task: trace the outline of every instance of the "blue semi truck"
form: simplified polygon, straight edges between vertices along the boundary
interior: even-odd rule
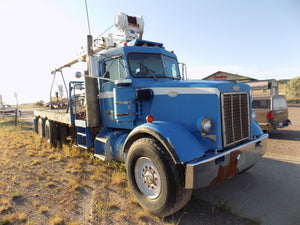
[[[159,216],[166,216],[174,213],[184,207],[189,200],[193,189],[219,184],[228,178],[249,168],[265,153],[268,135],[263,133],[255,120],[255,116],[252,110],[250,88],[248,84],[223,81],[206,81],[186,80],[180,70],[176,55],[172,52],[165,50],[163,44],[142,39],[144,23],[142,17],[132,17],[119,12],[115,18],[115,25],[119,33],[94,40],[89,34],[87,44],[87,51],[52,71],[53,77],[62,72],[63,68],[71,66],[79,61],[87,61],[87,70],[83,73],[77,72],[76,77],[83,77],[82,81],[70,81],[68,88],[68,109],[36,110],[34,123],[36,132],[42,137],[46,137],[47,141],[55,145],[57,141],[64,141],[69,137],[76,141],[77,147],[95,152],[94,156],[104,160],[117,160],[125,163],[129,185],[137,200],[142,207]]]

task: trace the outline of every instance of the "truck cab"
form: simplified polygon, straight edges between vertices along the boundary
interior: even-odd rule
[[[56,113],[35,112],[35,127],[41,136],[45,135],[50,142],[61,134],[69,134],[71,129],[77,138],[77,147],[94,151],[94,156],[104,160],[117,160],[125,163],[129,185],[139,204],[146,209],[159,216],[167,216],[179,210],[189,201],[193,189],[215,185],[250,167],[265,153],[268,135],[263,133],[256,121],[252,110],[250,88],[248,84],[222,81],[185,80],[180,72],[176,55],[171,51],[166,50],[162,43],[155,42],[142,39],[142,33],[143,21],[141,17],[131,17],[121,13],[115,16],[115,24],[123,33],[115,38],[110,35],[97,41],[100,46],[100,51],[93,50],[85,55],[88,66],[84,81],[72,81],[69,85],[69,109],[64,120]],[[74,60],[53,71],[59,71],[66,66],[73,64]]]

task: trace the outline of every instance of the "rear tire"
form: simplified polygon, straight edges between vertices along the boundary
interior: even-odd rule
[[[45,136],[47,140],[47,142],[51,144],[56,147],[57,143],[57,132],[58,130],[56,126],[55,122],[48,120],[47,120],[45,124]]]
[[[43,119],[41,118],[39,118],[38,121],[37,127],[37,131],[40,137],[45,137],[45,124]]]
[[[178,168],[173,162],[164,147],[157,140],[150,138],[141,138],[134,142],[128,151],[126,167],[129,184],[137,200],[142,207],[154,214],[161,217],[164,217],[172,214],[184,207],[191,197],[192,191],[184,188],[184,179],[183,170]]]

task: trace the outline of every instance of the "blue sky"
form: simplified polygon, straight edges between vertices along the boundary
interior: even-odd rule
[[[180,61],[187,64],[189,79],[200,79],[220,70],[227,72],[240,74],[260,79],[286,79],[300,76],[300,0],[294,0],[248,0],[218,0],[204,1],[200,0],[172,1],[143,1],[131,0],[123,1],[119,0],[115,1],[87,0],[89,11],[92,34],[95,38],[113,24],[114,15],[120,11],[130,15],[142,15],[145,22],[144,39],[163,42],[168,50],[174,50]],[[61,64],[75,55],[86,42],[86,36],[88,32],[84,0],[0,0],[0,20],[1,34],[0,38],[1,54],[1,72],[0,93],[4,101],[11,104],[15,103],[14,92],[18,93],[19,102],[35,102],[41,99],[48,100],[52,77],[50,73],[51,68]],[[64,70],[66,80],[74,79],[74,73],[79,67]],[[114,33],[114,28],[108,32]]]

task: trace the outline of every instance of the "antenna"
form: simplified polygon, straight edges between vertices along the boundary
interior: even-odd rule
[[[88,25],[89,35],[91,35],[90,25],[89,18],[88,9],[87,4],[87,0],[85,0],[86,13],[87,17],[87,21]]]

